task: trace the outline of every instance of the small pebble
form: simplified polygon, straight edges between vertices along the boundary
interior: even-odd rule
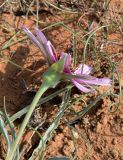
[[[118,144],[117,143],[117,139],[115,138],[113,138],[112,143],[114,145]]]

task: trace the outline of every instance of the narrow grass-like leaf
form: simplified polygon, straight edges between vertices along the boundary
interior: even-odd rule
[[[112,76],[112,86],[115,87],[114,84],[115,86],[114,82],[115,78],[115,75],[117,75],[117,79],[119,83],[119,92],[117,94],[111,93],[111,96],[116,97],[118,98],[118,102],[116,102],[112,103],[109,107],[109,111],[113,113],[117,111],[120,104],[121,104],[122,92],[121,80],[119,71],[118,70],[116,62],[113,62],[111,58],[112,58],[112,54],[110,57],[106,52],[104,55],[102,53],[102,56],[106,57],[104,58],[107,59],[110,64]]]
[[[35,158],[37,159],[35,160],[41,159],[39,160],[43,160],[44,156],[44,153],[47,141],[50,140],[50,139],[53,135],[53,133],[58,126],[61,119],[64,114],[64,113],[67,108],[66,105],[67,107],[67,103],[69,99],[70,93],[70,91],[67,91],[64,96],[62,103],[60,107],[60,109],[57,115],[52,123],[45,133],[43,137],[43,141],[41,140],[38,146],[34,151],[32,155],[29,160],[31,160]]]
[[[10,128],[11,133],[12,137],[12,140],[10,141],[14,141],[16,138],[16,133],[14,129],[14,125],[11,121],[9,116],[8,115],[6,110],[5,97],[4,98],[4,108],[6,121]],[[18,160],[19,158],[19,147],[17,147],[14,157],[16,157],[13,159]]]
[[[6,41],[2,48],[2,50],[6,49],[7,48],[13,43],[13,39],[21,32],[19,31],[15,33],[14,34],[7,42]]]
[[[10,150],[11,144],[11,143],[8,132],[7,133],[6,127],[1,115],[0,116],[0,129],[1,135],[2,133],[4,137],[6,142],[7,148],[7,156]]]
[[[87,63],[86,62],[86,53],[87,47],[91,38],[95,33],[103,28],[110,26],[108,25],[104,26],[102,26],[97,28],[93,31],[91,32],[86,41],[83,53],[83,64]]]
[[[70,13],[76,13],[77,14],[79,12],[68,10],[69,9],[65,10],[60,8],[50,2],[51,1],[45,0],[44,2],[54,8],[60,11]]]

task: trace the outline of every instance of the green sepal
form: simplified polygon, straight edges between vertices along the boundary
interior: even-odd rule
[[[43,75],[43,82],[50,87],[53,87],[57,85],[62,77],[62,75],[64,67],[65,60],[66,56],[65,57],[59,60],[55,63],[51,65],[51,66]]]

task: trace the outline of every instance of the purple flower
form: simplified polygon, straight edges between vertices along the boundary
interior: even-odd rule
[[[39,29],[35,27],[35,32],[36,36],[35,37],[32,33],[27,27],[23,26],[22,27],[22,28],[30,39],[34,42],[34,44],[38,46],[41,51],[43,55],[50,64],[52,64],[56,62],[57,60],[56,52],[54,47],[49,40],[47,40],[45,36]]]
[[[92,68],[84,64],[79,65],[79,66],[75,71],[71,71],[69,67],[71,63],[71,58],[70,54],[67,54],[66,59],[66,61],[64,67],[64,74],[67,75],[67,78],[70,79],[73,84],[81,91],[86,93],[90,92],[94,92],[95,91],[93,87],[98,85],[105,86],[110,86],[111,84],[111,80],[108,78],[98,78],[91,76],[90,77],[91,70],[92,72]],[[62,55],[63,57],[65,53],[62,53]]]
[[[70,69],[71,61],[71,55],[63,52],[62,53],[60,57],[60,58],[64,58],[62,57],[66,56],[66,58],[64,66],[64,70],[63,77],[64,77],[70,80],[80,91],[85,92],[93,92],[94,90],[94,86],[100,85],[102,86],[106,86],[111,85],[111,80],[108,78],[98,78],[90,76],[90,74],[92,70],[92,68],[84,64],[81,64],[75,71],[71,71]],[[44,34],[37,28],[35,28],[35,32],[36,36],[34,36],[30,30],[24,26],[22,28],[26,33],[31,40],[37,45],[48,62],[51,64],[55,63],[58,59],[58,58],[56,55],[56,51],[54,47],[51,42],[47,40]]]

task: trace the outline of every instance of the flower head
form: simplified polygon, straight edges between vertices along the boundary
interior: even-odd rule
[[[79,66],[75,71],[71,71],[69,65],[70,67],[71,62],[71,58],[70,54],[67,54],[66,59],[66,61],[64,65],[64,71],[65,77],[66,77],[71,80],[71,81],[74,85],[75,86],[81,91],[86,93],[89,92],[93,92],[95,91],[93,87],[96,86],[100,85],[103,86],[110,86],[111,84],[111,80],[108,78],[97,78],[90,75],[92,71],[93,68],[88,66],[89,65],[83,64],[79,65]],[[62,55],[63,57],[65,53],[62,53]]]
[[[61,59],[65,57],[66,57],[65,60],[63,71],[63,77],[69,79],[80,91],[85,92],[93,92],[94,90],[93,86],[101,85],[102,86],[106,86],[111,85],[111,80],[108,78],[98,78],[90,76],[90,74],[92,70],[92,68],[87,65],[83,64],[79,65],[79,67],[73,71],[70,70],[71,60],[71,55],[66,53],[62,52],[60,57]],[[37,45],[46,59],[51,64],[53,64],[57,62],[58,61],[58,57],[56,55],[56,51],[54,47],[50,41],[46,39],[45,35],[37,28],[35,28],[35,32],[36,36],[34,36],[30,30],[24,26],[22,28],[26,33],[31,40]]]

